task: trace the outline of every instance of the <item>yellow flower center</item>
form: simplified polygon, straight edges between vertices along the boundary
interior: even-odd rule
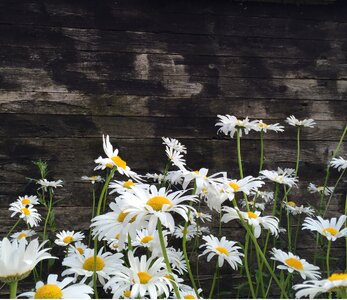
[[[199,175],[199,171],[197,170],[193,171],[195,174]]]
[[[118,249],[119,246],[117,245],[119,244],[113,243],[112,246],[114,249]]]
[[[299,260],[295,258],[292,257],[287,259],[286,258],[285,262],[287,265],[295,269],[300,270],[304,270],[303,265],[300,260]]]
[[[253,212],[249,211],[248,213],[247,211],[248,218],[254,219],[258,218],[258,215]]]
[[[324,228],[323,231],[325,233],[330,233],[332,236],[336,236],[334,235],[338,234],[339,231],[336,229],[332,227],[326,227],[328,228]]]
[[[30,210],[27,208],[22,208],[21,210],[24,214],[25,215],[27,216],[30,215]]]
[[[94,256],[91,256],[84,261],[83,265],[83,269],[89,271],[94,271]],[[100,271],[104,268],[105,264],[104,260],[101,257],[97,256],[96,257],[96,271]]]
[[[70,243],[74,240],[73,236],[66,236],[63,240],[64,243],[69,244]]]
[[[268,128],[268,125],[267,124],[263,122],[259,122],[259,127],[264,129]]]
[[[295,202],[291,201],[290,200],[287,204],[292,207],[296,207],[297,206]]]
[[[208,192],[208,188],[204,187],[203,187],[201,191],[202,191],[202,193],[206,194]]]
[[[122,223],[127,215],[130,213],[128,212],[120,212],[117,219],[118,222]],[[134,216],[129,222],[131,223],[135,221],[136,220],[136,216]],[[118,236],[118,238],[116,237],[118,240],[119,238]]]
[[[227,249],[223,247],[216,247],[215,250],[217,250],[219,253],[224,254],[227,256],[229,256],[229,253]]]
[[[188,229],[186,228],[187,229],[184,228],[181,230],[182,234],[187,235],[188,233]]]
[[[141,241],[142,244],[146,244],[155,239],[151,236],[146,236],[142,238]]]
[[[197,299],[191,294],[186,294],[184,297],[184,299]]]
[[[80,247],[76,248],[76,249],[82,256],[84,253],[84,249]]]
[[[141,284],[146,284],[150,281],[152,277],[149,273],[145,272],[138,272],[137,274],[139,278]]]
[[[61,290],[57,285],[53,284],[47,284],[43,286],[39,288],[38,288],[34,296],[35,299],[61,299],[63,295]]]
[[[168,274],[164,276],[166,278],[170,280],[174,280],[174,277],[172,275]]]
[[[115,238],[119,240],[120,236],[120,233],[116,234],[116,237]]]
[[[333,273],[329,278],[328,276],[328,280],[331,281],[342,280],[346,280],[347,278],[347,273]]]
[[[23,205],[27,205],[31,203],[29,199],[28,198],[24,198],[21,202]]]
[[[88,178],[93,181],[94,181],[98,179],[98,177],[96,176],[92,176]]]
[[[129,189],[134,186],[135,186],[135,183],[133,181],[129,180],[123,183],[123,187]]]
[[[131,295],[131,291],[130,290],[126,290],[125,292],[124,290],[123,296],[127,298],[129,298]]]
[[[239,190],[240,189],[240,185],[238,185],[238,184],[234,182],[230,182],[229,185],[235,192]]]
[[[111,170],[113,167],[114,166],[110,163],[106,163],[106,167],[110,168]]]
[[[172,207],[172,203],[171,202],[168,198],[161,196],[156,196],[149,199],[146,204],[152,207],[155,211],[159,211],[162,210],[163,205],[169,205],[169,207]]]
[[[22,239],[23,238],[27,237],[27,234],[26,233],[22,233],[18,235],[18,240]]]
[[[126,163],[125,161],[120,158],[120,156],[115,156],[111,158],[114,163],[115,163],[117,167],[119,167],[123,169],[125,169],[127,164]]]

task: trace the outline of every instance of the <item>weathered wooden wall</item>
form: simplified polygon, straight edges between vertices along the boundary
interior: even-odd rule
[[[38,176],[32,161],[41,158],[49,162],[52,178],[65,180],[65,187],[56,192],[57,197],[63,199],[57,210],[59,228],[88,228],[90,199],[88,185],[81,182],[80,177],[92,173],[94,159],[103,153],[101,139],[103,133],[111,135],[113,143],[119,147],[122,155],[133,169],[143,172],[162,169],[165,156],[160,136],[170,136],[180,139],[189,148],[188,163],[192,168],[207,167],[213,171],[226,170],[237,176],[235,143],[216,135],[215,123],[217,114],[231,114],[281,123],[290,113],[300,118],[314,118],[317,122],[316,129],[303,130],[302,136],[301,187],[305,188],[309,181],[323,181],[325,164],[331,156],[347,119],[347,4],[343,1],[324,6],[305,6],[252,3],[236,3],[229,1],[145,1],[141,0],[97,1],[76,1],[2,0],[0,5],[0,204],[4,209],[19,195],[33,191],[26,178]],[[295,130],[287,127],[284,134],[266,134],[266,158],[265,167],[272,168],[279,166],[293,167],[295,159]],[[256,175],[258,164],[258,135],[251,134],[242,139],[246,173]],[[343,184],[334,200],[330,216],[342,210],[345,191]],[[1,233],[14,223],[8,219],[9,212],[5,209],[0,211]],[[315,202],[315,197],[303,192],[297,196]],[[341,154],[346,155],[347,149],[344,143]],[[307,248],[310,243],[303,243],[302,247]]]

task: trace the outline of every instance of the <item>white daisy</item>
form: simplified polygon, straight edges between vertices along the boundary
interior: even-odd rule
[[[312,119],[305,119],[301,121],[300,121],[297,119],[292,115],[291,116],[286,118],[285,122],[286,122],[290,125],[296,127],[306,127],[313,128],[316,124],[314,120]]]
[[[42,249],[46,241],[39,245],[38,239],[32,240],[27,246],[25,240],[26,239],[17,240],[13,240],[11,243],[6,237],[2,241],[0,251],[0,281],[5,282],[11,282],[21,280],[27,277],[39,262],[46,259],[55,259],[47,251],[51,250],[48,248]]]
[[[248,201],[248,207],[254,208],[258,210],[264,211],[265,209],[265,203],[250,201]],[[246,208],[247,207],[246,202],[246,200],[245,199],[241,199],[239,202],[242,208]]]
[[[167,249],[167,253],[170,264],[172,268],[172,271],[176,271],[179,273],[177,274],[183,275],[186,271],[187,273],[187,268],[183,252],[179,249],[176,250],[174,247],[170,247],[168,248]]]
[[[322,217],[318,216],[317,218],[318,220],[313,219],[309,217],[307,217],[304,221],[303,225],[303,229],[307,229],[312,231],[316,231],[327,238],[329,240],[334,241],[338,238],[344,237],[347,236],[347,227],[341,230],[341,227],[344,226],[345,222],[346,222],[347,216],[343,215],[341,215],[337,221],[337,218],[333,218],[324,220]]]
[[[161,248],[159,235],[157,230],[155,230],[151,232],[147,229],[136,230],[136,238],[133,242],[133,246],[144,247],[148,248],[150,251],[154,252],[153,255],[156,254],[161,253]],[[163,230],[164,239],[165,247],[168,244],[167,239],[168,232],[165,230]]]
[[[13,239],[20,240],[22,239],[25,240],[25,244],[29,243],[28,242],[26,238],[31,237],[36,234],[34,230],[23,230],[19,232],[17,232],[11,235],[12,240]]]
[[[11,215],[11,217],[16,216],[14,215],[19,214],[20,219],[21,218],[28,224],[32,227],[37,226],[41,220],[41,216],[40,215],[37,211],[37,209],[33,208],[33,205],[24,205],[19,201],[18,201],[14,203],[11,203],[9,210],[14,212]]]
[[[86,249],[88,249],[88,246],[83,243],[79,241],[78,241],[73,244],[73,245],[71,244],[69,245],[68,250],[68,254],[71,255],[75,254],[76,252],[76,251],[83,255]]]
[[[273,201],[274,199],[274,192],[260,191],[259,190],[255,192],[251,192],[250,195],[255,197],[256,198],[260,197],[265,203],[268,203]]]
[[[110,194],[116,193],[120,194],[125,192],[135,186],[138,186],[142,188],[148,188],[149,186],[149,184],[140,183],[138,182],[134,182],[134,181],[130,179],[126,181],[121,181],[115,180],[110,183],[108,187],[109,189],[113,189],[110,192]]]
[[[315,184],[311,183],[310,183],[308,187],[308,191],[313,194],[313,193],[317,193],[322,194],[324,191],[324,195],[327,196],[331,195],[334,190],[334,187],[325,187],[324,189],[324,186],[316,186]]]
[[[269,131],[282,132],[284,131],[284,126],[283,126],[278,123],[272,124],[268,124],[264,122],[261,120],[256,120],[255,127],[254,129],[258,131],[262,131],[266,133],[269,129]]]
[[[47,284],[45,284],[41,281],[37,282],[34,291],[30,292],[26,292],[19,295],[19,297],[26,297],[30,299],[69,299],[73,298],[86,299],[91,299],[89,294],[93,294],[93,289],[85,284],[70,284],[74,282],[74,278],[70,277],[64,278],[61,282],[57,280],[59,275],[50,274],[47,279]]]
[[[207,259],[208,263],[216,254],[218,257],[218,266],[222,268],[225,259],[234,270],[238,269],[238,264],[242,265],[241,257],[243,254],[238,251],[242,247],[236,246],[236,242],[228,241],[224,236],[220,240],[212,235],[204,236],[203,239],[207,242],[199,247],[207,247],[204,251],[200,256],[208,254]]]
[[[279,229],[279,221],[277,217],[272,216],[268,216],[260,217],[261,212],[258,211],[252,212],[253,211],[243,212],[238,209],[233,208],[229,207],[223,207],[223,211],[226,212],[222,217],[221,221],[226,223],[232,220],[236,219],[240,219],[239,213],[245,221],[254,228],[254,235],[257,239],[261,233],[261,226],[265,229],[270,230],[271,234],[277,236]]]
[[[303,205],[299,206],[293,201],[287,201],[289,202],[284,202],[283,204],[287,211],[293,215],[304,214],[310,216],[314,215],[315,211],[313,208],[309,207],[304,207]]]
[[[212,217],[211,214],[201,212],[197,211],[196,212],[192,212],[189,216],[189,221],[193,224],[194,224],[198,221],[200,221],[204,223],[207,221],[207,222],[211,222],[212,221]]]
[[[41,179],[37,181],[37,184],[41,185],[41,189],[45,191],[47,191],[48,188],[52,188],[63,187],[62,183],[64,182],[61,180],[53,181],[49,181],[46,179]]]
[[[89,182],[93,184],[103,182],[104,180],[101,176],[97,175],[93,175],[95,176],[83,176],[82,175],[81,180]]]
[[[347,169],[347,160],[346,160],[341,157],[337,158],[333,158],[331,162],[330,163],[331,166],[338,169],[338,171],[345,170]]]
[[[311,279],[317,279],[321,277],[319,272],[320,268],[309,263],[304,259],[302,259],[298,256],[297,256],[290,252],[287,253],[279,249],[273,248],[271,252],[272,256],[271,259],[280,262],[284,265],[278,265],[277,268],[281,270],[288,270],[289,273],[293,273],[295,271],[299,273],[304,280],[307,277]]]
[[[293,286],[293,290],[298,290],[296,293],[296,298],[300,298],[309,296],[310,300],[314,298],[321,293],[336,292],[338,295],[341,291],[341,296],[336,298],[343,299],[345,292],[347,288],[347,273],[334,273],[326,279],[322,280],[310,280],[306,281],[301,284],[297,284]]]
[[[195,212],[195,209],[186,204],[181,203],[189,201],[198,202],[196,195],[185,195],[186,191],[175,191],[177,192],[166,191],[165,187],[161,188],[158,190],[156,186],[151,185],[149,190],[141,189],[135,186],[131,191],[124,193],[118,201],[120,208],[130,214],[126,216],[124,220],[125,224],[136,216],[136,220],[133,222],[135,227],[144,220],[148,220],[148,230],[153,231],[156,227],[158,218],[160,220],[163,226],[167,228],[172,232],[174,231],[175,223],[172,213],[176,213],[183,217],[187,222],[188,218],[187,213],[189,208]]]
[[[243,130],[245,134],[248,134],[251,129],[256,130],[256,121],[249,121],[248,117],[247,116],[245,120],[238,119],[234,116],[231,116],[227,114],[228,115],[218,115],[219,120],[220,121],[215,124],[215,126],[219,126],[221,127],[218,131],[230,136],[232,139],[238,128],[240,131],[240,136],[242,136]]]
[[[282,175],[275,171],[263,170],[259,172],[266,178],[274,182],[281,184],[288,185],[289,187],[296,186],[297,178],[292,177],[285,174],[282,174]]]
[[[186,147],[177,140],[178,139],[162,137],[163,143],[165,145],[181,153],[187,153]]]
[[[151,173],[147,173],[146,176],[146,178],[153,180],[154,182],[158,182],[160,185],[166,178],[163,174]]]
[[[180,154],[182,153],[178,151],[173,149],[173,148],[166,147],[165,151],[168,158],[171,161],[172,165],[177,166],[179,169],[184,170],[185,170],[186,161],[185,160],[183,154]]]
[[[260,180],[259,179],[252,176],[248,176],[244,178],[239,180],[231,180],[227,179],[223,187],[224,192],[228,193],[229,188],[234,193],[238,192],[242,192],[248,195],[252,192],[256,192],[261,186],[265,184],[265,182]],[[231,200],[234,198],[230,199]]]
[[[64,230],[56,234],[57,239],[55,240],[55,244],[59,245],[60,246],[66,246],[73,242],[80,241],[85,237],[83,233],[79,232],[69,231],[67,231]]]
[[[167,273],[163,258],[156,258],[152,256],[148,259],[144,254],[141,258],[135,257],[130,250],[128,254],[129,267],[120,268],[112,274],[115,275],[110,279],[104,287],[106,289],[111,289],[115,299],[116,298],[124,295],[131,298],[143,298],[148,295],[152,299],[157,299],[165,294],[165,298],[168,298],[172,286],[169,279],[165,277]]]
[[[29,204],[34,205],[39,204],[39,198],[38,200],[37,196],[33,195],[29,196],[25,195],[24,197],[20,196],[18,197],[17,201],[21,202],[21,204],[25,205],[23,206],[27,205],[31,205]]]
[[[193,288],[192,288],[189,286],[182,284],[181,284],[179,289],[182,299],[201,299],[203,298],[199,295],[202,293],[202,289],[200,287],[198,290],[198,296],[196,293]]]
[[[199,230],[197,230],[197,226],[194,224],[189,224],[185,230],[184,226],[180,225],[176,226],[173,235],[177,238],[182,240],[185,233],[187,241],[191,240],[193,238],[197,235],[201,235],[201,231]]]
[[[73,255],[68,256],[63,259],[62,265],[68,267],[64,272],[63,270],[62,276],[74,274],[75,278],[79,276],[83,276],[81,283],[85,283],[87,279],[92,277],[94,272],[94,249],[85,249],[84,253],[81,255],[78,251]],[[122,253],[117,253],[113,254],[109,252],[104,252],[102,247],[96,255],[96,271],[97,277],[101,284],[105,286],[105,280],[108,280],[110,278],[109,274],[113,274],[121,268],[123,263],[122,259],[123,255]]]

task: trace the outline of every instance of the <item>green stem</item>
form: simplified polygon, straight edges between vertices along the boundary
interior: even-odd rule
[[[251,294],[253,299],[257,298],[256,297],[254,290],[254,289],[251,276],[249,271],[248,258],[248,253],[249,241],[250,237],[248,233],[246,235],[245,245],[244,256],[244,264],[247,278]]]
[[[240,175],[240,177],[242,180],[244,176],[243,175],[242,161],[241,154],[241,145],[240,134],[240,130],[238,127],[237,132],[237,151],[238,163]]]
[[[209,295],[209,299],[213,299],[212,298],[214,291],[216,283],[216,282],[218,271],[219,266],[218,265],[218,259],[217,261],[214,274],[212,284]]]
[[[160,219],[158,219],[157,228],[159,236],[161,247],[162,252],[167,269],[169,273],[169,275],[173,275],[170,263],[168,257],[165,245],[164,238],[162,230],[162,225]],[[181,298],[176,282],[173,282],[173,286],[175,294],[177,299],[181,299]],[[172,278],[174,278],[173,276]]]
[[[92,215],[91,219],[93,219],[95,214],[96,197],[95,192],[95,188],[93,184],[92,191]],[[90,248],[91,241],[92,231],[90,227],[89,232],[88,245]]]
[[[16,299],[17,290],[18,282],[19,281],[13,281],[15,282],[11,282],[9,283],[10,295],[10,299]]]
[[[13,231],[17,226],[19,223],[21,219],[19,218],[10,230],[7,234],[6,237],[8,237]]]
[[[292,251],[291,234],[291,223],[290,214],[288,210],[286,211],[287,217],[287,229],[288,245],[288,250],[291,251]]]
[[[331,244],[331,240],[328,240],[328,245],[326,257],[326,261],[327,273],[327,277],[331,276],[330,275],[330,256]]]
[[[44,227],[43,232],[43,240],[44,242],[47,238],[47,226],[51,212],[52,208],[53,201],[53,197],[51,188],[49,188],[49,202],[47,215],[45,219]]]
[[[260,283],[257,282],[256,297],[258,294],[259,286],[260,284],[262,294],[262,298],[265,298],[265,293],[264,282],[262,272],[259,272],[260,278]],[[256,256],[258,267],[259,269],[261,265],[262,264],[260,258],[259,254],[256,250]]]
[[[264,132],[262,129],[260,132],[260,159],[259,168],[259,172],[262,171],[263,164],[264,158]]]
[[[298,174],[299,165],[300,155],[300,131],[301,127],[299,126],[297,130],[297,153],[296,164],[295,173],[297,177]]]
[[[341,173],[338,179],[335,184],[333,189],[327,202],[327,204],[324,212],[323,217],[324,218],[326,214],[332,198],[336,189],[337,186],[345,173],[346,169],[344,169]]]
[[[347,273],[347,235],[345,238],[346,247],[345,248],[345,255],[346,253],[345,262],[346,264],[345,269],[345,273]],[[345,209],[344,214],[347,215],[347,195],[346,193],[345,205]],[[345,222],[345,227],[347,227],[347,219]]]
[[[128,250],[132,251],[133,250],[131,236],[130,238],[130,234],[128,234]]]

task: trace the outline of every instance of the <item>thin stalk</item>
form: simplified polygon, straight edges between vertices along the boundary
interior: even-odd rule
[[[297,134],[297,153],[296,164],[295,173],[297,177],[298,174],[299,165],[300,155],[300,131],[301,127],[299,126],[298,125]]]
[[[172,270],[168,257],[166,249],[165,244],[164,238],[162,230],[162,225],[160,219],[158,219],[157,228],[159,236],[161,247],[161,248],[166,266],[170,276],[171,274],[172,276]],[[176,282],[173,282],[173,286],[175,294],[177,299],[181,299],[181,298]]]
[[[331,240],[328,240],[328,245],[326,257],[326,261],[327,273],[327,277],[331,276],[330,275],[330,256],[331,244]]]
[[[95,188],[93,184],[92,189],[92,215],[91,219],[93,219],[95,214],[96,197],[95,192]],[[90,227],[89,232],[88,246],[90,247],[91,241],[92,231]]]
[[[17,290],[18,282],[19,281],[13,281],[15,282],[11,282],[9,283],[10,295],[10,299],[16,299]]]
[[[244,255],[244,264],[247,278],[251,294],[253,299],[257,298],[256,297],[253,285],[251,276],[249,271],[248,258],[248,253],[249,241],[250,237],[249,234],[246,234],[245,246]]]
[[[256,296],[258,295],[259,285],[260,284],[262,294],[262,298],[265,298],[265,293],[264,282],[262,272],[259,272],[260,276],[260,283],[257,282]],[[259,254],[256,250],[256,256],[258,267],[259,269],[260,267],[261,263],[262,265]]]
[[[327,202],[327,204],[324,212],[323,217],[324,218],[326,214],[332,198],[334,194],[335,190],[339,183],[345,173],[346,169],[344,169],[341,173],[338,179],[335,184],[333,189]]]
[[[345,248],[345,256],[346,254],[345,261],[346,264],[345,269],[345,274],[347,271],[347,235],[345,238],[346,247]],[[344,214],[347,215],[347,196],[346,194],[345,205],[345,209]],[[347,227],[347,219],[345,222],[345,227]]]
[[[128,234],[128,248],[131,252],[133,250],[131,236],[130,238],[130,234]]]
[[[262,171],[263,164],[264,158],[264,132],[262,129],[260,132],[260,159],[259,168],[259,172]]]
[[[43,232],[43,240],[44,242],[47,238],[47,234],[46,232],[47,230],[47,226],[49,218],[51,213],[53,202],[53,197],[52,190],[53,189],[49,188],[49,202],[47,215],[45,219],[44,227]]]
[[[216,283],[217,276],[218,272],[219,265],[218,264],[218,259],[217,261],[214,274],[212,284],[209,295],[209,297],[207,298],[212,299],[213,299],[213,295]]]
[[[288,244],[288,250],[291,251],[292,251],[291,234],[291,220],[289,211],[287,209],[286,215],[287,213],[287,228]]]
[[[10,230],[7,234],[6,237],[8,237],[13,231],[17,226],[19,223],[21,219],[19,218]]]
[[[242,161],[241,154],[241,145],[240,134],[240,130],[241,129],[237,128],[237,134],[236,132],[237,138],[237,151],[238,163],[240,175],[240,177],[242,180],[244,176],[243,175]]]

